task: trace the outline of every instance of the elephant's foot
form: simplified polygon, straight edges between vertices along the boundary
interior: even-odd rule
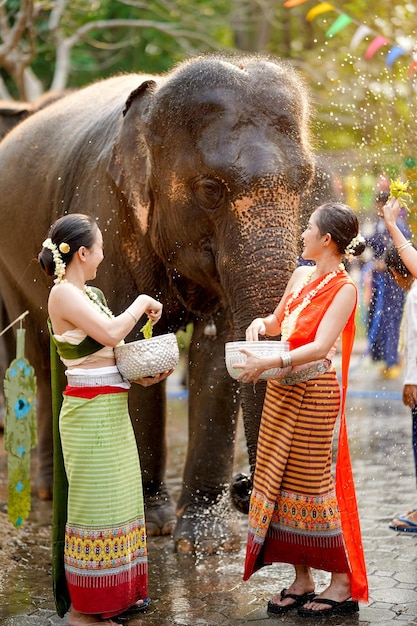
[[[233,477],[230,487],[230,493],[233,505],[237,508],[237,510],[245,514],[249,513],[250,498],[252,493],[253,483],[251,477],[244,474],[238,474]]]
[[[207,508],[207,503],[201,504],[195,503],[185,508],[178,517],[174,534],[175,548],[178,553],[189,554],[209,555],[221,552],[230,552],[239,548],[241,536],[240,529],[240,519],[229,503],[228,497],[222,496],[218,502]]]
[[[145,514],[147,534],[149,536],[172,535],[176,524],[176,515],[174,505],[167,492],[163,487],[160,492],[152,496],[145,496]]]

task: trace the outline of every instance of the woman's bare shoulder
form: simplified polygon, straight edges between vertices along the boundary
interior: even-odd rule
[[[314,265],[301,265],[296,267],[292,275],[297,277],[297,278],[306,276],[307,275],[313,271],[314,271],[315,267]]]

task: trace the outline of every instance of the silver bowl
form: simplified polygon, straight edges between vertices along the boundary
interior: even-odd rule
[[[170,333],[152,337],[149,339],[144,339],[120,345],[115,347],[115,352],[116,364],[120,372],[125,379],[132,381],[144,377],[153,376],[175,368],[179,360],[179,350],[177,340],[174,333]]]
[[[239,351],[243,348],[254,353],[261,357],[269,357],[278,356],[284,352],[289,352],[289,342],[269,340],[261,340],[259,341],[241,341],[229,342],[225,344],[225,359],[227,371],[232,378],[236,379],[243,371],[235,368],[234,365],[239,365],[245,363],[247,356]],[[272,368],[264,371],[258,378],[265,379],[283,377],[291,371],[291,366],[284,368]]]

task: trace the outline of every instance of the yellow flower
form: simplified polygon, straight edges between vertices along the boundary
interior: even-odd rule
[[[407,204],[408,201],[412,200],[412,196],[407,192],[409,181],[403,182],[399,176],[395,181],[390,181],[390,187],[389,191],[390,191],[389,199],[393,197],[397,198],[400,202],[401,205],[405,207],[407,211],[411,211]]]
[[[65,242],[63,242],[59,244],[59,251],[64,254],[68,254],[70,251],[70,245]]]

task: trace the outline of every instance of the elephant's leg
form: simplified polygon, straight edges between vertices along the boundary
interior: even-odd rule
[[[238,519],[235,511],[231,508],[228,493],[233,467],[236,426],[238,412],[237,385],[229,376],[225,367],[224,356],[224,344],[228,339],[227,333],[218,329],[217,339],[204,336],[204,324],[196,324],[190,349],[189,392],[189,441],[184,473],[182,491],[177,508],[177,524],[174,534],[177,551],[186,552],[197,550],[210,553],[219,549],[234,549],[238,544],[240,535]]]
[[[165,482],[165,476],[167,452],[166,439],[166,386],[164,381],[157,385],[146,388],[133,384],[129,392],[129,399],[130,413],[139,451],[144,493],[147,534],[151,536],[172,534],[176,522],[175,507],[169,495]]]

